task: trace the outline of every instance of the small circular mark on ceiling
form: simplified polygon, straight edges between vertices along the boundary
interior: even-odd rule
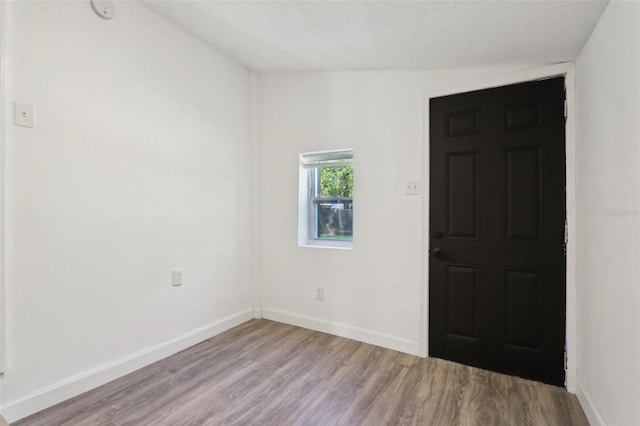
[[[92,8],[97,15],[104,19],[110,20],[114,17],[115,11],[115,6],[111,0],[91,0],[90,3]]]

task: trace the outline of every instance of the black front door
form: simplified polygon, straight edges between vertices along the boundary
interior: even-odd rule
[[[429,274],[429,355],[470,365],[560,385],[564,385],[565,299],[565,153],[564,78],[556,78],[431,99],[430,105],[430,251]]]

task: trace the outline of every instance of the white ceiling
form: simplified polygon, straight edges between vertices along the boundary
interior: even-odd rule
[[[142,0],[145,4],[251,69],[264,72],[277,71],[351,70],[372,69],[432,69],[478,67],[501,64],[550,63],[569,61],[576,58],[606,6],[606,1],[570,1],[566,0],[544,1],[354,1],[170,1]]]

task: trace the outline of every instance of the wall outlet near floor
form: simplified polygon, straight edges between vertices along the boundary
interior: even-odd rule
[[[316,291],[315,299],[318,300],[324,300],[324,288],[317,288]]]
[[[177,268],[172,271],[172,285],[175,286],[181,286],[183,283],[183,271],[181,268]]]
[[[35,127],[34,114],[34,109],[33,105],[15,102],[15,106],[14,117],[14,121],[15,125],[24,127],[33,128]]]

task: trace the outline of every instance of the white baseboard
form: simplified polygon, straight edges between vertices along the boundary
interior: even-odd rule
[[[158,361],[252,319],[253,315],[253,309],[248,309],[196,329],[163,343],[142,350],[138,352],[95,368],[38,390],[19,400],[6,403],[1,409],[1,413],[9,423],[13,422],[109,382],[129,373]]]
[[[577,390],[576,394],[586,416],[589,422],[593,426],[606,426],[607,424],[604,419],[601,413],[594,402],[590,395],[586,390],[583,385],[579,378],[577,381]]]
[[[256,319],[262,319],[263,317],[263,312],[261,307],[254,307],[253,310],[253,318]]]
[[[275,309],[267,308],[262,309],[263,318],[271,320],[281,322],[306,328],[379,346],[413,355],[419,355],[419,342],[349,325],[306,316]]]

